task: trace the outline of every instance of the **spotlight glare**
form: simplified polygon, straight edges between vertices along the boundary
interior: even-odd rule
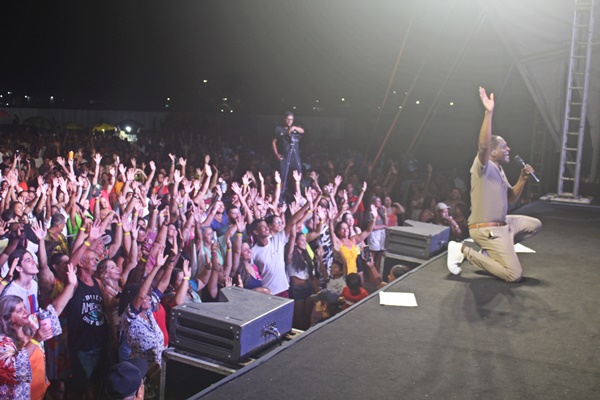
[[[420,104],[420,101],[418,100],[417,99],[416,104]]]
[[[455,104],[452,102],[450,102],[450,106],[453,106]]]

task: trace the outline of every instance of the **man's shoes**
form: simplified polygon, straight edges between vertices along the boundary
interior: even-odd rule
[[[452,274],[456,275],[460,274],[461,270],[460,265],[464,260],[464,256],[461,250],[463,244],[458,242],[450,241],[448,245],[447,260],[447,265],[448,269]]]

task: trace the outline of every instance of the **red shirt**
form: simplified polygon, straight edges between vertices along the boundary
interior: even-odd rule
[[[161,303],[155,312],[153,310],[153,314],[156,321],[163,334],[164,340],[164,347],[167,348],[169,342],[168,331],[166,321],[167,314],[165,308]]]
[[[350,290],[348,286],[345,286],[343,290],[342,291],[341,296],[343,296],[345,300],[344,302],[343,309],[346,309],[360,301],[368,296],[368,292],[363,288],[362,287],[359,289],[359,293],[356,295],[351,294]]]

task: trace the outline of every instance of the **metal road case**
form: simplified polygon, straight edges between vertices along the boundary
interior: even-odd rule
[[[386,231],[386,252],[399,255],[411,257],[418,259],[426,260],[446,250],[450,236],[450,227],[410,220],[406,220],[404,226],[388,227]]]
[[[172,308],[169,338],[171,346],[177,349],[203,355],[219,360],[235,363],[261,349],[277,341],[282,341],[281,337],[292,330],[292,324],[294,305],[294,300],[259,293],[251,290],[235,287],[228,287],[221,290],[220,295],[221,302],[211,303],[189,303]]]

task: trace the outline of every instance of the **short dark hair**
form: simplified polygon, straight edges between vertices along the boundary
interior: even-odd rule
[[[351,273],[346,276],[346,284],[350,290],[351,294],[358,294],[359,290],[362,285],[362,282],[360,276],[356,273]]]
[[[261,222],[266,222],[264,219],[260,218],[259,219],[255,219],[252,223],[250,227],[250,231],[253,235],[256,230],[258,226]]]
[[[393,266],[390,271],[390,273],[395,277],[393,278],[397,278],[401,276],[410,271],[410,267],[400,264]]]

